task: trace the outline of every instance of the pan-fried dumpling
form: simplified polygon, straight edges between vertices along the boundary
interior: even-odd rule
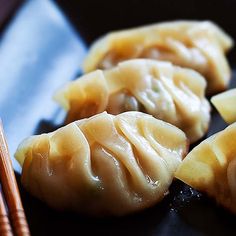
[[[114,116],[104,112],[90,118],[74,122],[51,133],[34,136],[27,139],[20,144],[15,155],[16,158],[23,167],[22,174],[22,184],[28,191],[53,207],[59,209],[76,211],[91,215],[122,215],[137,211],[151,206],[158,202],[168,193],[168,189],[173,179],[173,175],[187,151],[187,140],[185,134],[178,128],[148,115],[138,112],[129,112]]]
[[[91,116],[106,110],[109,114],[118,114],[127,111],[141,111],[150,114],[159,119],[161,119],[178,127],[184,131],[191,142],[198,140],[204,135],[208,127],[210,118],[210,106],[204,95],[205,91],[206,83],[203,77],[195,71],[174,66],[168,62],[159,62],[155,60],[145,59],[135,59],[119,63],[117,67],[103,71],[99,70],[87,74],[76,80],[69,83],[55,95],[55,99],[68,111],[67,122]]]
[[[180,166],[175,175],[176,177],[192,187],[200,191],[205,192],[210,196],[216,199],[216,201],[232,211],[232,212],[236,213],[236,137],[236,123],[234,123],[226,128],[226,129],[216,134],[205,140],[197,146],[189,153]]]
[[[207,79],[208,85],[207,91],[212,94],[226,89],[230,79],[230,69],[224,54],[233,46],[233,40],[216,25],[208,21],[197,22],[199,21],[175,21],[155,24],[147,26],[126,30],[111,33],[100,39],[92,46],[89,53],[84,62],[84,71],[89,72],[96,69],[107,69],[112,67],[121,61],[134,58],[149,58],[167,61],[170,61],[176,65],[191,68],[201,73]]]
[[[216,95],[211,98],[211,101],[225,121],[229,124],[236,122],[236,89],[232,89],[227,91]]]

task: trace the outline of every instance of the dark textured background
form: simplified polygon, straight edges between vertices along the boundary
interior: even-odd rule
[[[112,30],[116,30],[163,21],[182,19],[211,20],[215,22],[220,26],[236,40],[236,0],[154,0],[118,0],[120,1],[106,0],[56,0],[56,1],[85,40],[85,42],[89,45],[98,37]],[[235,49],[228,54],[231,62],[236,51]]]
[[[209,19],[216,22],[232,35],[236,38],[236,27],[235,23],[236,5],[236,0],[222,0],[218,1],[208,0],[119,0],[115,1],[109,0],[101,0],[97,1],[91,0],[57,0],[58,3],[66,13],[72,21],[77,29],[80,31],[88,43],[92,41],[97,37],[111,30],[125,28],[156,22],[177,19],[197,19],[202,20]]]

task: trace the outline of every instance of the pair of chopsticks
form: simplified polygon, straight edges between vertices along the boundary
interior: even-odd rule
[[[21,236],[26,236],[30,235],[30,234],[23,207],[22,205],[20,196],[15,176],[10,157],[6,140],[1,119],[0,120],[0,179],[1,183],[2,191],[0,191],[0,236],[10,236],[14,235]],[[8,210],[6,207],[7,204]]]

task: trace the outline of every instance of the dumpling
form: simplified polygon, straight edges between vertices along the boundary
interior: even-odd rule
[[[105,111],[112,114],[117,114],[131,110],[144,112],[150,114],[159,119],[161,119],[178,127],[184,131],[191,142],[198,140],[206,133],[209,124],[210,116],[210,107],[208,102],[205,97],[205,91],[206,83],[203,77],[195,71],[174,66],[168,62],[159,62],[155,60],[145,59],[134,59],[122,62],[112,69],[103,71],[99,70],[87,74],[76,80],[71,82],[56,93],[55,98],[68,112],[67,122],[87,117]]]
[[[186,157],[180,166],[175,175],[175,177],[179,179],[194,188],[200,191],[205,192],[210,196],[216,199],[216,201],[232,211],[232,212],[236,213],[236,137],[236,123],[234,123],[226,128],[226,129],[216,134],[205,140],[193,149]]]
[[[210,94],[226,89],[229,83],[231,72],[227,61],[224,54],[233,46],[233,40],[225,32],[216,25],[208,21],[176,21],[170,22],[160,23],[142,27],[110,33],[97,41],[92,46],[84,62],[83,68],[86,73],[96,69],[107,69],[115,66],[118,62],[134,58],[149,58],[167,61],[170,61],[176,65],[191,68],[199,72],[206,78],[208,83],[207,92]]]
[[[148,115],[138,112],[129,112],[114,116],[104,112],[90,118],[74,122],[51,133],[34,136],[27,139],[20,144],[15,155],[16,158],[23,167],[21,180],[24,187],[32,194],[44,201],[49,205],[58,209],[77,211],[81,213],[92,215],[122,215],[137,211],[151,206],[158,202],[168,193],[168,189],[173,179],[173,175],[187,151],[188,143],[185,134],[178,128]]]
[[[216,95],[211,98],[211,101],[225,121],[229,124],[236,122],[236,89],[232,89],[227,91]]]

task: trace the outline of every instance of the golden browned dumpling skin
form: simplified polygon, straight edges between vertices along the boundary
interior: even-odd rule
[[[229,124],[236,122],[236,88],[235,88],[216,95],[211,98],[211,101],[225,121]]]
[[[226,89],[229,83],[231,71],[224,54],[233,46],[233,40],[215,24],[209,21],[175,21],[171,22],[160,23],[142,27],[120,31],[110,33],[95,42],[92,46],[84,62],[84,71],[89,72],[98,69],[107,69],[115,66],[118,62],[134,58],[150,58],[159,60],[170,61],[176,65],[191,68],[202,74],[207,80],[208,85],[207,90],[208,94],[212,94]]]
[[[236,123],[234,123],[226,128],[226,129],[216,134],[205,140],[197,146],[189,153],[180,166],[175,175],[176,177],[192,187],[200,191],[205,192],[210,196],[216,199],[216,201],[236,214],[236,137]]]
[[[191,142],[198,140],[205,134],[208,128],[210,117],[210,107],[208,102],[205,97],[205,93],[206,83],[203,77],[195,71],[174,66],[170,63],[147,59],[134,59],[128,61],[122,62],[112,69],[103,71],[99,70],[87,74],[76,80],[69,83],[55,95],[55,99],[68,111],[67,122],[87,117],[105,111],[112,114],[118,114],[127,111],[139,111],[147,113],[172,124],[178,127],[184,131]]]
[[[31,137],[22,142],[18,148],[15,157],[22,166],[22,184],[28,191],[53,207],[58,209],[75,211],[86,214],[99,216],[108,215],[123,215],[149,207],[157,203],[168,193],[168,189],[173,179],[173,175],[187,151],[188,145],[185,134],[178,128],[148,115],[138,112],[129,112],[114,116],[104,112],[90,118],[77,121],[50,133]]]

